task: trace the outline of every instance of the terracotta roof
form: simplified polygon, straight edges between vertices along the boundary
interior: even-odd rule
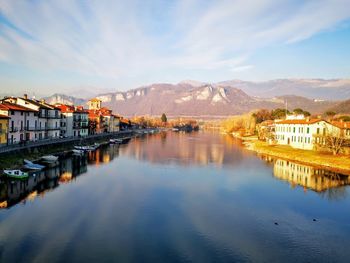
[[[93,98],[88,101],[98,101],[103,102],[101,100],[96,98]]]
[[[295,119],[293,120],[285,120],[276,122],[276,124],[313,124],[324,120],[321,119],[309,119],[311,120],[303,119]]]
[[[61,110],[62,113],[70,113],[74,112],[74,106],[63,104],[56,104],[55,107]]]
[[[10,117],[5,115],[0,114],[0,119],[10,119]]]
[[[5,110],[23,111],[33,112],[37,112],[37,110],[35,110],[25,107],[15,104],[4,102],[0,104],[0,109]]]
[[[337,127],[342,129],[346,128],[350,128],[350,122],[334,121],[332,121],[331,124]]]

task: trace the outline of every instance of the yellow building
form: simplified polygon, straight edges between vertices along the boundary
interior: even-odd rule
[[[1,115],[0,113],[0,146],[8,145],[7,144],[7,139],[8,127],[9,117],[5,115]]]

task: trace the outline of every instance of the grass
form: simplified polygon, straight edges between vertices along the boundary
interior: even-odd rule
[[[321,167],[348,173],[350,172],[350,155],[337,155],[335,156],[330,153],[326,152],[320,152],[316,151],[308,150],[295,149],[289,146],[279,145],[269,145],[265,142],[261,141],[253,141],[248,143],[248,149],[255,151],[258,153],[263,154],[269,155],[302,163],[315,165]]]

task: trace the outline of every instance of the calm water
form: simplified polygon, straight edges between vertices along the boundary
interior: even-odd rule
[[[206,262],[350,262],[350,204],[348,176],[290,162],[261,157],[242,149],[239,142],[231,137],[217,134],[203,133],[182,134],[170,132],[136,139],[123,146],[108,146],[84,158],[71,158],[62,161],[59,167],[41,173],[25,182],[2,181],[0,188],[0,259],[4,262],[84,262],[88,261],[103,262],[179,262],[185,261]]]

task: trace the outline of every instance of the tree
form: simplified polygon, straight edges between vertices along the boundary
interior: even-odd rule
[[[269,110],[265,109],[262,109],[252,114],[252,117],[254,117],[256,121],[257,125],[258,124],[266,120],[271,120],[272,118],[271,112]]]
[[[167,118],[164,112],[161,116],[161,120],[164,124],[165,123],[167,122]]]
[[[325,115],[330,118],[334,117],[336,114],[336,112],[332,111],[329,111],[325,112]]]
[[[333,155],[336,155],[340,153],[344,148],[344,147],[349,146],[349,140],[346,139],[343,131],[334,127],[331,128],[331,129],[327,126],[325,126],[325,132],[321,135],[315,135],[315,144],[321,148],[325,148],[331,151]]]
[[[304,110],[300,108],[297,108],[293,110],[293,113],[298,114],[304,114]]]
[[[274,110],[273,110],[271,114],[272,114],[273,119],[280,119],[286,117],[286,115],[290,113],[289,111],[285,109],[278,108]]]

